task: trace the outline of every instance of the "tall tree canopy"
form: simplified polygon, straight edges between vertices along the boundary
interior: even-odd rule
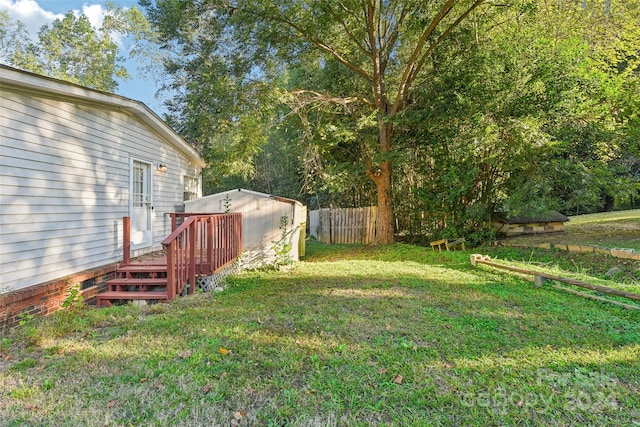
[[[479,19],[479,8],[486,0],[346,0],[338,1],[314,0],[282,0],[278,1],[244,0],[156,1],[144,0],[140,3],[147,8],[151,21],[161,29],[165,42],[182,53],[170,70],[187,84],[186,80],[202,81],[203,73],[221,73],[225,76],[216,80],[215,95],[207,101],[216,104],[223,96],[231,97],[216,105],[233,106],[230,111],[236,112],[256,100],[257,81],[273,83],[287,68],[300,66],[304,61],[314,61],[320,69],[337,64],[345,69],[344,78],[359,80],[351,85],[312,87],[313,80],[299,81],[299,87],[289,88],[288,94],[296,102],[314,106],[334,104],[346,108],[351,104],[360,104],[361,118],[368,118],[375,127],[375,143],[361,160],[367,176],[374,182],[377,190],[378,215],[376,237],[378,243],[393,243],[393,207],[392,186],[394,117],[407,107],[413,86],[429,72],[431,56],[461,24],[471,17]],[[206,136],[215,133],[218,120],[203,120],[205,112],[197,122],[200,144],[209,145]],[[259,126],[255,120],[243,119],[241,111],[227,118],[234,125],[240,125],[255,135]],[[178,109],[184,112],[205,100],[187,99]],[[228,96],[220,89],[233,87]],[[215,124],[213,128],[207,128],[207,123]],[[247,145],[254,147],[255,143],[247,141]]]
[[[19,21],[13,21],[6,11],[0,10],[0,63],[8,64],[11,63],[11,58],[14,53],[23,51],[29,43],[28,33],[23,23]]]
[[[219,0],[142,0],[153,23],[161,30],[164,47],[173,54],[165,67],[171,77],[166,86],[178,92],[170,106],[173,123],[210,160],[209,183],[221,184],[221,176],[247,177],[265,190],[273,185],[319,189],[318,205],[323,197],[353,205],[378,203],[377,239],[381,244],[393,241],[393,229],[421,233],[468,233],[481,227],[495,210],[539,212],[554,208],[573,213],[611,207],[614,199],[633,205],[640,175],[638,155],[639,116],[640,0],[511,0],[500,3],[468,0],[303,1]]]
[[[412,104],[397,123],[398,144],[403,154],[395,185],[406,195],[395,208],[402,222],[400,228],[415,234],[435,233],[467,234],[485,224],[496,210],[535,215],[557,210],[572,214],[612,208],[615,200],[620,206],[635,207],[639,192],[638,165],[638,108],[640,104],[639,77],[635,52],[640,53],[640,40],[633,37],[639,24],[640,1],[606,2],[539,1],[531,3],[531,9],[502,21],[498,30],[457,34],[446,49],[432,57],[437,73],[415,91]]]
[[[116,78],[127,78],[128,74],[125,68],[118,64],[118,46],[108,32],[100,33],[92,27],[86,15],[75,16],[72,12],[68,12],[63,19],[54,21],[50,26],[43,26],[38,35],[39,43],[30,43],[24,51],[17,51],[11,58],[13,64],[19,68],[68,81],[92,88],[108,91],[116,90],[117,85]]]
[[[129,74],[123,64],[124,58],[120,55],[121,47],[116,41],[116,35],[123,37],[132,36],[134,44],[142,42],[149,47],[148,41],[154,42],[154,35],[146,19],[138,8],[121,9],[110,4],[101,28],[93,28],[86,15],[77,15],[70,11],[62,18],[42,27],[39,32],[37,41],[30,41],[22,23],[12,21],[6,12],[0,13],[0,59],[3,63],[36,73],[68,81],[92,88],[112,92],[118,87],[118,79],[129,79]],[[143,54],[142,50],[134,46],[129,53],[133,56]]]

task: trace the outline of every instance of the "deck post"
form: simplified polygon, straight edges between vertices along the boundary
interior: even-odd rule
[[[223,265],[224,260],[223,229],[223,218],[219,218],[217,222],[217,231],[216,238],[218,251],[216,259],[217,257],[216,269]]]
[[[130,217],[126,215],[123,219],[123,264],[130,264],[130,251],[131,247],[130,232]]]
[[[213,235],[214,231],[214,217],[209,217],[206,222],[207,230],[207,262],[209,266],[206,272],[207,276],[208,275],[212,274],[215,269],[214,266],[214,239]]]
[[[176,261],[174,258],[174,253],[175,241],[167,245],[164,245],[166,251],[167,263],[167,283],[166,287],[167,295],[167,300],[172,301],[176,294],[176,267],[175,269]]]
[[[189,234],[188,243],[188,247],[187,249],[189,252],[188,258],[189,262],[188,273],[189,283],[188,294],[190,295],[195,293],[196,283],[195,276],[196,278],[196,251],[197,229],[198,221],[194,221],[189,225],[188,236]]]
[[[175,213],[171,213],[170,215],[171,219],[171,230],[173,233],[177,227],[177,216]]]
[[[236,242],[237,247],[236,248],[236,256],[237,256],[241,253],[243,245],[242,225],[243,219],[240,213],[236,222],[236,235],[237,239]]]

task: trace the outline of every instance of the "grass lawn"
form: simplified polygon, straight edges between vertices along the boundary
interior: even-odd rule
[[[28,319],[13,331],[5,331],[0,346],[0,425],[181,425],[331,426],[336,425],[449,425],[472,426],[503,425],[599,425],[640,426],[640,313],[571,295],[483,267],[470,267],[469,252],[433,252],[428,248],[406,245],[388,247],[334,246],[310,243],[306,260],[285,271],[249,272],[230,279],[226,291],[181,298],[174,303],[141,307],[127,306],[59,312],[47,319]]]
[[[523,243],[534,244],[543,243],[566,244],[580,244],[606,248],[627,248],[640,252],[640,210],[631,210],[582,215],[570,217],[570,221],[565,224],[565,232],[539,235],[519,236],[506,239],[506,241],[519,244]]]

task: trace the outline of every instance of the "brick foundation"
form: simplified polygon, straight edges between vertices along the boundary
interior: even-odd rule
[[[19,322],[18,316],[23,313],[36,316],[50,314],[60,309],[62,303],[74,288],[80,288],[79,294],[83,297],[85,303],[93,303],[97,294],[106,290],[106,281],[115,278],[116,262],[99,268],[85,271],[62,278],[54,281],[19,289],[0,295],[0,331],[7,327],[13,326]]]

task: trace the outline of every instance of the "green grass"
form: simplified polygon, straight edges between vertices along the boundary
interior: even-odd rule
[[[226,291],[181,298],[172,304],[141,307],[127,306],[57,313],[46,319],[35,319],[9,333],[0,348],[0,425],[255,425],[266,426],[299,425],[454,425],[475,426],[498,425],[640,425],[640,313],[562,293],[491,269],[470,267],[469,252],[440,253],[416,246],[333,246],[311,243],[306,260],[284,271],[245,273],[230,279]]]
[[[640,221],[640,209],[634,209],[636,210],[631,210],[608,212],[571,216],[569,225],[571,226],[583,224],[596,223],[633,220]]]

